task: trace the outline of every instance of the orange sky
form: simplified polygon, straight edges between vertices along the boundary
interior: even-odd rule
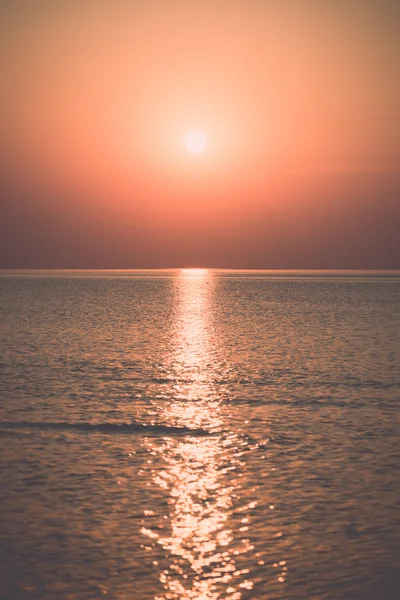
[[[396,55],[396,17],[391,1],[204,1],[69,2],[60,4],[32,0],[1,7],[2,81],[1,143],[2,169],[0,267],[113,268],[202,266],[240,268],[399,268],[400,255],[397,228],[400,224],[398,161]],[[207,135],[207,150],[199,155],[187,154],[183,143],[186,132],[196,128]]]

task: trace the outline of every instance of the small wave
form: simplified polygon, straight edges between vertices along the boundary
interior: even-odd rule
[[[26,429],[70,431],[84,432],[119,433],[127,434],[132,433],[146,433],[150,435],[161,435],[165,434],[174,435],[191,435],[202,436],[211,435],[211,432],[204,429],[194,429],[186,427],[182,427],[163,425],[149,425],[138,423],[98,423],[78,422],[74,423],[68,422],[0,422],[0,429],[6,430],[17,429]]]

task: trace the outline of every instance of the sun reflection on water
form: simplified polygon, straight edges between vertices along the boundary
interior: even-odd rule
[[[198,277],[203,278],[207,276],[209,272],[208,269],[202,268],[182,268],[180,272],[181,277]]]
[[[237,557],[252,548],[248,539],[236,540],[230,523],[236,480],[234,475],[239,463],[232,451],[233,436],[222,431],[224,424],[220,409],[220,395],[216,381],[218,369],[218,351],[210,310],[214,281],[207,271],[188,277],[185,270],[177,280],[177,309],[175,321],[176,328],[168,363],[169,374],[173,381],[173,400],[165,405],[165,421],[171,424],[197,429],[202,428],[210,432],[209,436],[187,436],[183,438],[165,438],[160,446],[151,441],[151,452],[158,455],[165,465],[164,469],[153,473],[155,483],[168,492],[169,514],[164,516],[165,528],[143,528],[142,532],[162,546],[171,564],[159,575],[165,591],[154,600],[180,599],[205,600],[240,600],[243,590],[252,588],[253,583],[246,579],[247,569],[237,570]]]

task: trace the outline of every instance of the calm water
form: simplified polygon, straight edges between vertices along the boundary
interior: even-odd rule
[[[0,277],[0,314],[1,324],[0,443],[2,462],[0,488],[1,600],[21,599],[210,600],[274,599],[307,600],[393,600],[400,597],[399,545],[400,537],[400,448],[399,444],[400,348],[400,279],[399,275],[291,274],[175,271],[169,272],[23,274]]]

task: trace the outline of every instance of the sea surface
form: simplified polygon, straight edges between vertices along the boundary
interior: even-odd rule
[[[340,272],[253,272],[198,270],[100,272],[1,272],[0,277],[0,547],[0,600],[159,600],[180,599],[203,600],[394,600],[400,598],[400,450],[399,438],[400,360],[400,273]]]

